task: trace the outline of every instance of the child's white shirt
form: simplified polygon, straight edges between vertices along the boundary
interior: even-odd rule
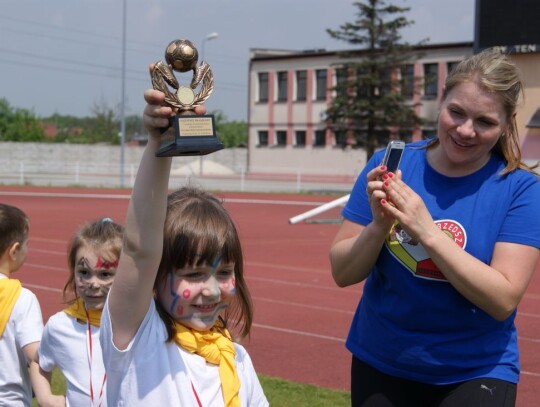
[[[166,328],[156,309],[154,301],[152,301],[149,309],[136,335],[125,350],[120,351],[113,345],[110,316],[108,310],[108,302],[103,309],[100,337],[104,360],[107,373],[107,393],[109,405],[120,406],[159,406],[163,405],[192,407],[198,405],[195,392],[199,398],[203,407],[222,407],[223,403],[218,367],[207,363],[202,357],[187,352],[173,342],[165,342],[167,335]],[[241,407],[265,407],[269,405],[256,374],[250,358],[244,347],[235,343],[236,354],[235,361],[241,385],[240,390]]]
[[[43,329],[43,322],[41,310],[36,296],[30,291],[23,287],[19,296],[14,306],[0,341],[0,406],[12,407],[31,406],[32,400],[32,391],[28,369],[28,365],[22,349],[27,345],[41,340]],[[0,274],[1,278],[7,278]]]
[[[62,311],[50,317],[45,326],[43,335],[39,350],[39,365],[45,371],[50,372],[57,366],[66,378],[66,406],[91,406],[90,387],[90,366],[88,332],[88,324],[81,322]],[[102,386],[105,373],[99,337],[100,327],[90,326],[92,342],[92,385],[94,396],[94,405],[98,405],[102,387],[103,392],[101,406],[106,407],[106,388]]]

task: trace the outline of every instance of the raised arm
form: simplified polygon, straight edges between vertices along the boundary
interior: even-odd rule
[[[160,127],[168,126],[168,117],[173,113],[172,108],[164,104],[164,93],[151,89],[143,93],[147,104],[144,111],[143,121],[148,133],[148,142],[142,156],[131,197],[125,222],[124,241],[115,279],[109,295],[108,303],[115,345],[122,350],[127,346],[143,320],[153,296],[153,286],[162,253],[164,219],[165,219],[170,167],[172,159],[168,157],[155,157],[160,145]]]

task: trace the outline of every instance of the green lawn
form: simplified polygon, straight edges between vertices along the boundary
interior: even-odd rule
[[[325,407],[329,406],[336,407],[345,407],[350,405],[349,392],[333,390],[310,385],[306,385],[288,381],[273,377],[262,375],[258,375],[271,407]],[[64,379],[62,375],[58,370],[54,370],[52,383],[53,393],[58,394],[64,394],[66,388]],[[32,406],[37,407],[35,399]]]

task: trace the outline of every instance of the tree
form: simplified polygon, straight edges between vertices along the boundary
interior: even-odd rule
[[[339,30],[326,29],[330,36],[336,39],[345,41],[353,45],[356,49],[338,53],[344,62],[337,68],[337,83],[335,87],[336,95],[327,111],[327,117],[336,134],[342,134],[344,139],[353,138],[355,143],[366,147],[367,157],[371,157],[376,149],[387,142],[392,132],[407,130],[411,131],[423,121],[414,113],[414,108],[401,90],[408,85],[405,81],[413,79],[400,74],[409,66],[420,57],[420,53],[414,51],[414,47],[401,39],[400,30],[414,23],[402,15],[411,9],[388,4],[386,0],[369,0],[364,2],[360,1],[353,3],[358,9],[356,22],[342,24]],[[425,40],[414,46],[423,45]]]
[[[245,145],[247,141],[247,126],[245,122],[237,121],[228,122],[225,114],[219,110],[211,112],[214,116],[217,135],[220,141],[224,144],[225,148],[230,148]]]
[[[32,142],[44,140],[44,133],[42,125],[32,112],[26,109],[12,108],[6,99],[0,97],[0,141]]]
[[[107,102],[103,100],[99,103],[95,102],[91,110],[94,116],[93,119],[92,127],[88,130],[91,135],[90,139],[94,142],[105,142],[113,144],[120,144],[119,134],[120,124],[114,109],[108,106]]]

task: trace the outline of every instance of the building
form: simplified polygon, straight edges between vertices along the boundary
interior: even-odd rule
[[[248,109],[248,173],[261,173],[341,176],[345,175],[356,176],[366,163],[365,150],[352,148],[351,140],[344,134],[332,131],[325,119],[325,112],[334,96],[332,90],[337,80],[335,66],[343,62],[338,51],[315,50],[297,51],[262,49],[251,49],[249,70]],[[417,115],[426,120],[426,124],[412,134],[400,136],[407,140],[417,140],[435,135],[438,108],[445,78],[452,66],[473,53],[473,42],[425,45],[418,48],[423,54],[414,64],[404,68],[400,73],[417,79],[421,85],[416,93],[410,88],[409,98],[416,106]],[[540,53],[528,48],[512,54],[522,72],[525,85],[525,102],[517,116],[518,128],[524,150],[524,158],[530,162],[536,162],[540,156],[540,77],[537,70],[540,65]],[[427,77],[435,80],[422,81]]]

